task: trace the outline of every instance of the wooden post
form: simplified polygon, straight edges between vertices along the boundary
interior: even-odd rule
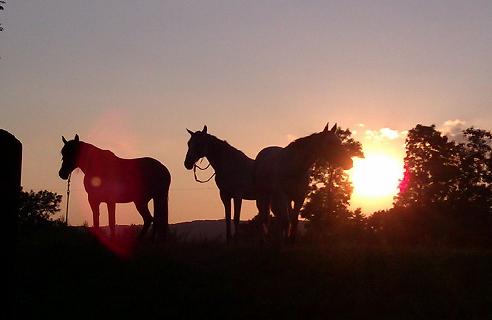
[[[22,146],[21,142],[8,132],[0,128],[0,148],[1,152],[0,161],[0,189],[1,205],[5,208],[9,226],[11,226],[11,230],[17,231],[18,202],[21,189],[21,178],[22,156]]]

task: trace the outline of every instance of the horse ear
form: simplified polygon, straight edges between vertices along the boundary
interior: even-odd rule
[[[79,137],[78,134],[76,134],[74,140],[78,142],[79,141]]]
[[[330,131],[330,132],[335,133],[336,133],[337,129],[337,123],[335,123],[335,124]]]
[[[63,137],[65,136],[62,136],[62,140],[65,145],[67,142],[67,140]]]
[[[329,129],[328,130],[329,126],[329,121],[326,126],[324,128],[323,132],[326,133],[327,133]]]
[[[191,135],[195,134],[191,131],[192,130],[186,129],[189,134]]]
[[[207,133],[207,127],[205,124],[204,127],[202,131],[203,133]]]

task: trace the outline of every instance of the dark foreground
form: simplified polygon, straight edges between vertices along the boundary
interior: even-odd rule
[[[16,318],[47,319],[100,318],[117,319],[186,318],[203,319],[226,318],[236,319],[291,318],[317,319],[338,318],[389,318],[408,319],[431,318],[490,318],[492,314],[492,251],[483,250],[373,247],[356,245],[320,246],[298,246],[294,248],[279,248],[252,246],[227,246],[217,242],[175,242],[167,244],[157,244],[146,241],[130,249],[123,249],[103,243],[84,228],[44,231],[17,242],[16,262],[14,314]],[[128,246],[127,240],[120,241],[119,247]]]

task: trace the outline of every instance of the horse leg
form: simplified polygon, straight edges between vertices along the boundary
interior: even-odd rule
[[[279,242],[286,241],[286,243],[288,238],[289,222],[289,210],[290,204],[287,196],[283,193],[279,192],[275,194],[272,200],[272,211],[277,218],[279,224],[278,228],[278,233],[277,235]]]
[[[100,201],[98,201],[94,199],[89,198],[89,202],[93,215],[93,226],[94,230],[98,232],[99,230],[99,222],[100,210],[99,212]]]
[[[262,243],[265,241],[266,237],[269,232],[269,226],[270,206],[270,202],[269,197],[260,197],[256,200],[256,204],[258,211],[259,222],[260,232],[261,238],[260,239]]]
[[[304,201],[294,201],[294,205],[290,212],[290,223],[291,221],[289,236],[289,241],[291,244],[295,243],[297,232],[298,222],[298,218],[300,210]]]
[[[135,205],[140,215],[142,216],[144,223],[142,230],[140,231],[139,238],[141,238],[145,235],[153,220],[153,219],[148,208],[148,202],[143,201],[135,202]]]
[[[158,232],[160,237],[161,235],[164,241],[167,239],[168,229],[168,216],[169,218],[168,209],[168,193],[169,185],[164,193],[159,195],[153,198],[154,204],[154,224],[152,236],[154,240],[156,237],[156,233]]]
[[[220,192],[220,197],[223,203],[225,209],[226,229],[226,242],[230,244],[231,236],[231,197],[222,192]]]
[[[116,206],[114,202],[109,202],[107,203],[108,213],[108,221],[110,228],[110,232],[111,238],[114,238],[115,236],[115,206]]]
[[[234,238],[237,242],[238,231],[240,220],[240,214],[241,210],[242,200],[241,198],[235,198],[233,199],[234,203]]]

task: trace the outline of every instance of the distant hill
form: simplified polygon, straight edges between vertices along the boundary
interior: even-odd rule
[[[170,230],[176,232],[177,235],[187,240],[210,240],[225,239],[225,220],[223,219],[221,220],[198,220],[189,222],[185,222],[173,224],[170,225]]]
[[[173,224],[169,226],[171,231],[176,233],[177,237],[186,240],[225,240],[225,219],[220,220],[198,220]],[[117,234],[128,234],[137,232],[137,229],[141,229],[141,225],[117,225]],[[305,221],[299,221],[299,231],[303,232],[305,228]],[[108,226],[101,227],[104,231],[109,233]],[[241,224],[247,223],[247,221],[241,221]],[[234,230],[233,225],[231,230]]]
[[[170,225],[170,229],[177,232],[178,237],[182,237],[187,240],[210,240],[225,239],[226,230],[225,223],[225,219],[219,220],[197,220],[189,222],[178,223]],[[299,221],[299,231],[303,234],[305,227],[305,221]],[[241,225],[249,222],[247,221],[241,221]],[[230,227],[234,230],[233,226]]]

